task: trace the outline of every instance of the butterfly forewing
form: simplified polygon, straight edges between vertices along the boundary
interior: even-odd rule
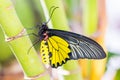
[[[71,51],[70,59],[77,59],[81,58],[96,59],[102,59],[106,57],[106,55],[103,49],[98,43],[93,40],[89,38],[75,33],[64,31],[52,29],[47,30],[49,31],[49,35],[52,36],[57,36],[61,38],[62,39],[67,42],[70,48],[69,48]]]

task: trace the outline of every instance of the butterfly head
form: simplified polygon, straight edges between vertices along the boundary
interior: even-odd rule
[[[47,35],[47,33],[48,27],[46,23],[43,23],[42,26],[39,27],[39,30],[38,35],[41,37],[39,38],[43,40]]]
[[[47,22],[43,23],[42,26],[39,26],[39,30],[38,34],[40,38],[40,39],[45,40],[47,40],[48,37],[47,32],[48,28],[47,24],[51,19],[52,16],[54,12],[58,7],[52,6],[51,9],[52,11],[50,17]],[[52,9],[53,7],[53,11]]]

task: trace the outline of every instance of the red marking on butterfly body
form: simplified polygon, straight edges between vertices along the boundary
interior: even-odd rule
[[[46,33],[42,34],[45,36],[44,39],[45,42],[48,38],[48,34]]]

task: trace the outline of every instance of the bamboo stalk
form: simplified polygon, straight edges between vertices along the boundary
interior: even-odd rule
[[[107,26],[106,12],[105,1],[106,0],[98,0],[98,4],[97,2],[98,6],[98,11],[99,9],[98,13],[99,12],[98,14],[99,20],[98,24],[99,22],[97,33],[98,31],[98,35],[95,39],[103,48],[105,50],[106,54],[107,52],[104,40],[106,30]],[[99,60],[93,60],[91,64],[92,64],[91,69],[91,75],[90,79],[93,80],[97,80],[95,79],[100,80],[101,80],[102,77],[104,73],[105,69],[106,62],[106,58],[102,60],[97,61]]]
[[[32,6],[30,4],[30,0],[13,0],[13,4],[15,8],[17,14],[21,22],[25,28],[27,28],[28,35],[30,33],[35,33],[36,32],[35,29],[31,30],[28,29],[35,26],[36,26],[35,21],[36,21],[35,18],[34,12],[32,8],[31,9]],[[30,38],[32,41],[33,42],[37,39],[33,36],[30,36]],[[33,4],[34,4],[34,3],[33,2]],[[22,6],[21,7],[21,5],[22,5]]]
[[[90,60],[85,59],[81,59],[78,61],[81,69],[81,73],[83,77],[83,79],[86,79],[84,80],[89,79],[90,71],[90,66],[91,68],[90,64],[91,66],[90,61]]]
[[[98,17],[97,4],[97,0],[83,0],[83,6],[84,4],[83,9],[83,25],[84,27],[83,28],[85,35],[91,36],[92,35],[96,32],[97,28],[97,23],[98,25],[97,21],[98,23]]]
[[[103,0],[99,1],[101,0],[84,0],[85,2],[84,1],[85,5],[83,11],[83,20],[84,18],[83,23],[85,35],[86,33],[89,37],[90,36],[96,33],[96,34],[98,33],[97,37],[95,39],[103,48],[106,52],[106,48],[104,42],[104,38],[106,27],[106,23],[107,25],[106,20],[105,5],[105,1]],[[90,66],[88,67],[87,66],[87,71],[88,69],[88,68],[90,69],[89,71],[91,71],[87,74],[88,80],[90,77],[90,80],[94,80],[98,79],[96,80],[101,80],[101,78],[103,74],[105,69],[106,59],[102,59],[104,60],[91,60],[90,64],[89,62]],[[86,62],[85,64],[81,65],[84,70],[85,70],[84,66],[86,66]],[[98,5],[97,7],[98,3],[100,3],[99,7],[98,9]],[[98,25],[98,20],[100,23],[100,25]],[[88,72],[83,72],[86,73]],[[102,16],[101,14],[102,12]],[[100,36],[99,34],[100,32]]]
[[[54,6],[59,7],[58,10],[57,8],[53,14],[52,18],[51,19],[52,23],[51,25],[49,21],[48,27],[49,25],[49,28],[54,28],[64,30],[69,30],[69,28],[68,24],[64,10],[63,4],[61,0],[43,0],[45,1],[41,0],[40,0],[42,4],[43,3],[47,4],[44,6],[43,7],[43,8],[45,12],[46,20],[48,20],[50,15],[48,14],[51,7]],[[70,74],[65,76],[64,74],[64,80],[81,80],[81,78],[79,70],[76,70],[79,68],[78,65],[77,61],[68,61],[67,63],[63,65],[63,68],[69,72],[72,74]],[[47,11],[46,9],[47,7]],[[72,72],[74,73],[71,73]]]
[[[1,27],[0,28],[0,63],[3,67],[2,63],[3,65],[5,61],[6,64],[6,60],[7,61],[12,58],[14,58],[11,56],[13,56],[11,51],[9,47],[5,41],[4,42],[4,37]]]
[[[115,76],[113,80],[119,80],[120,78],[120,69],[118,69]]]
[[[83,21],[83,31],[85,35],[89,36],[94,34],[97,29],[98,16],[97,13],[98,15],[97,10],[97,6],[96,8],[97,4],[96,5],[97,1],[98,0],[82,0],[83,6],[83,16],[82,14],[83,18],[82,17]],[[85,79],[89,79],[90,75],[90,73],[91,69],[90,71],[91,65],[91,60],[86,60],[88,59],[84,60],[86,59],[82,60],[79,60],[79,62],[82,72],[82,74]]]
[[[26,28],[30,28],[34,26],[36,26],[35,23],[35,18],[34,13],[31,8],[33,6],[30,6],[30,1],[26,0],[15,0],[13,1],[16,12],[21,22],[24,26]]]
[[[32,46],[31,42],[28,36],[24,36],[26,37],[19,37],[15,39],[8,41],[9,46],[13,52],[18,61],[22,67],[24,72],[25,76],[29,77],[33,77],[32,78],[36,76],[44,73],[45,72],[45,68],[43,67],[41,61],[40,63],[40,59],[37,54],[35,50],[34,49],[34,48],[31,49],[28,55],[27,53],[28,49]],[[23,33],[19,33],[23,30],[24,30],[24,28],[19,19],[20,18],[18,18],[12,3],[10,0],[0,0],[0,24],[2,25],[2,29],[4,33],[6,39],[10,38],[11,37],[12,39],[13,35],[14,37],[19,35],[17,34],[21,34]],[[44,75],[37,79],[42,80],[48,80],[50,79],[48,74],[46,72],[46,75]],[[26,32],[22,34],[24,35],[28,34],[26,33]]]

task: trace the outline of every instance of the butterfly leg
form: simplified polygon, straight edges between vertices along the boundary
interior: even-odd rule
[[[31,33],[26,35],[32,35],[36,37],[40,37],[38,35],[34,33]]]

